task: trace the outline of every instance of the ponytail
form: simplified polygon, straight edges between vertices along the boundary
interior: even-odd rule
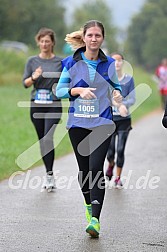
[[[83,40],[83,30],[82,28],[79,30],[66,35],[65,40],[71,47],[71,48],[75,50],[81,47],[84,47],[85,46],[85,42]]]

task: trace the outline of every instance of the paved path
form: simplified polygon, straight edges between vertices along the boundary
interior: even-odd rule
[[[106,195],[101,217],[101,229],[100,238],[95,240],[90,238],[85,232],[86,223],[84,215],[83,199],[77,181],[77,166],[73,154],[67,156],[55,161],[55,173],[57,170],[57,185],[58,189],[53,193],[41,192],[40,188],[42,179],[44,175],[44,168],[40,167],[19,175],[10,181],[6,180],[0,183],[0,212],[1,216],[0,223],[0,252],[23,252],[21,251],[30,252],[93,252],[123,252],[167,252],[167,140],[167,130],[161,126],[162,113],[158,112],[146,117],[134,125],[129,137],[126,152],[126,161],[123,174],[124,176],[125,188],[121,190],[111,188],[112,181],[108,186],[106,191]],[[11,186],[16,187],[21,187],[18,189],[12,189]]]

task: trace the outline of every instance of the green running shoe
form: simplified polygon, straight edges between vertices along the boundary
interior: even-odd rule
[[[90,234],[92,238],[97,238],[99,237],[100,225],[100,224],[97,218],[93,217],[92,216],[91,220],[86,229],[86,232]]]
[[[91,220],[92,216],[92,208],[91,204],[87,205],[89,204],[84,203],[86,209],[85,214],[88,224]]]

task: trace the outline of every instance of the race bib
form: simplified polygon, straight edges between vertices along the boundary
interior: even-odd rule
[[[38,89],[36,92],[35,98],[34,102],[40,104],[49,104],[53,102],[52,93],[50,90],[44,89]]]
[[[76,99],[74,103],[74,108],[75,110],[74,115],[75,117],[79,117],[92,118],[99,117],[99,100],[97,99],[86,100],[84,99]]]

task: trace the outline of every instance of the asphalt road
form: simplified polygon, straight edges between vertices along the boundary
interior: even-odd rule
[[[53,193],[41,192],[41,186],[44,174],[44,167],[39,167],[26,172],[20,171],[21,174],[0,183],[0,251],[5,252],[34,252],[38,251],[43,252],[109,252],[167,252],[167,140],[167,130],[163,128],[161,124],[162,112],[156,112],[144,118],[134,125],[129,137],[126,150],[126,159],[123,173],[125,188],[121,190],[112,188],[112,182],[107,186],[104,204],[101,216],[101,230],[99,239],[91,239],[85,231],[86,223],[84,213],[83,198],[78,185],[77,178],[77,166],[73,153],[55,161],[54,166],[55,175],[57,176],[57,188]],[[105,170],[107,165],[105,162]]]

